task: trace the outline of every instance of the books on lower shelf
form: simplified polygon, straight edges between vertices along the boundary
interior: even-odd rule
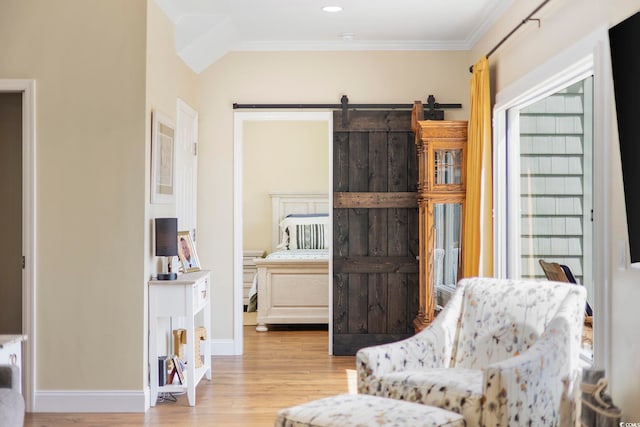
[[[168,378],[166,384],[169,385],[173,384],[176,374],[181,385],[182,384],[186,384],[186,365],[179,357],[174,355],[171,359],[173,366]]]

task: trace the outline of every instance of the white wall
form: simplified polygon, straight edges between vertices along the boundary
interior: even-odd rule
[[[427,95],[434,94],[439,103],[463,103],[463,110],[451,110],[446,113],[447,119],[468,119],[469,52],[266,52],[228,54],[200,74],[201,104],[198,215],[200,232],[198,252],[202,264],[213,268],[213,340],[233,339],[233,224],[235,219],[233,209],[233,103],[339,103],[341,95],[346,94],[352,103],[411,103],[415,100],[426,100]]]
[[[594,144],[610,144],[610,162],[607,166],[610,173],[608,195],[610,204],[609,213],[610,220],[606,227],[611,247],[606,249],[611,293],[611,324],[610,339],[612,343],[611,354],[611,368],[607,375],[614,401],[624,412],[623,420],[634,422],[640,421],[640,408],[637,404],[640,400],[640,342],[637,331],[640,326],[640,319],[637,315],[637,304],[640,299],[640,271],[627,269],[618,270],[618,242],[628,245],[622,179],[615,114],[613,100],[610,106],[612,126],[608,141],[594,141]],[[490,57],[493,87],[492,92],[497,93],[557,54],[563,51],[601,27],[609,28],[640,9],[639,1],[615,0],[553,0],[536,16],[542,19],[540,28],[535,22],[527,24]],[[504,18],[500,20],[472,51],[474,61],[483,55],[536,7],[539,2],[516,2]]]

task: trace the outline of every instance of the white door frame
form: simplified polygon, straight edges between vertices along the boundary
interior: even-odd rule
[[[36,278],[36,198],[36,178],[35,159],[36,153],[35,138],[36,134],[35,123],[35,80],[23,79],[0,79],[0,92],[17,92],[22,93],[22,222],[22,253],[25,258],[25,265],[22,276],[22,333],[28,337],[23,346],[23,362],[22,366],[23,392],[27,412],[31,412],[34,406],[34,395],[36,380],[36,322],[35,306],[36,300],[35,288]]]
[[[578,81],[593,73],[593,160],[593,203],[594,213],[593,236],[593,282],[600,285],[595,288],[594,313],[594,366],[611,372],[611,324],[610,269],[608,253],[610,248],[609,213],[610,205],[608,191],[610,181],[609,167],[610,151],[611,107],[612,97],[610,84],[612,80],[607,28],[600,28],[573,46],[562,52],[496,94],[496,103],[494,107],[494,176],[506,177],[508,161],[506,154],[509,139],[518,138],[518,130],[508,126],[507,110],[530,104],[551,94],[561,86]],[[507,230],[507,221],[494,221],[494,270],[496,277],[513,277],[518,274],[517,264],[504,262],[509,258],[506,242],[513,241],[514,236],[509,237],[512,230]],[[494,212],[507,212],[508,199],[519,195],[507,194],[505,180],[495,179],[494,184]],[[505,217],[497,213],[496,217]]]
[[[329,194],[332,193],[333,184],[332,180],[333,174],[333,115],[332,111],[324,112],[234,112],[234,245],[234,314],[233,321],[234,325],[233,338],[234,346],[233,355],[243,355],[243,179],[243,133],[244,123],[250,121],[319,121],[326,122],[328,127],[329,157]],[[332,354],[332,320],[333,316],[332,297],[332,274],[329,274],[329,354]],[[332,222],[332,197],[329,197],[330,225]],[[329,271],[332,271],[332,257],[329,257]]]

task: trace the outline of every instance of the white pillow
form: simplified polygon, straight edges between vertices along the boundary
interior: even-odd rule
[[[328,248],[328,214],[320,214],[318,215],[291,215],[282,220],[280,224],[281,237],[280,243],[276,248],[283,249],[324,249]]]

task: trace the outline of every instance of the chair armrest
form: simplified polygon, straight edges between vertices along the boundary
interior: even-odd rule
[[[559,425],[561,402],[566,382],[576,380],[576,363],[572,359],[574,340],[567,319],[561,317],[552,320],[543,334],[528,350],[517,356],[490,365],[485,369],[483,389],[486,400],[483,406],[483,425]]]
[[[464,288],[458,288],[452,296],[449,302],[431,324],[418,334],[401,341],[360,349],[356,355],[356,366],[358,374],[358,393],[375,394],[378,389],[380,377],[391,372],[421,369],[449,367],[456,335]]]

